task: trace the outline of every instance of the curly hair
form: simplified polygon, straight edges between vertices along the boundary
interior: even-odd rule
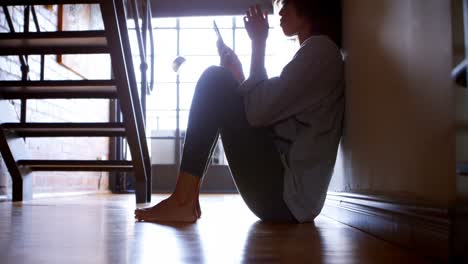
[[[307,18],[311,24],[316,24],[319,22],[326,24],[328,29],[325,34],[329,36],[340,47],[342,47],[342,0],[273,0],[274,4],[281,6],[285,6],[289,4],[293,4],[296,8],[298,15]]]

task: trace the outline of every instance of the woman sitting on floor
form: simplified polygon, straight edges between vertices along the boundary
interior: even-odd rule
[[[240,195],[254,214],[264,221],[298,223],[313,221],[322,209],[335,163],[338,146],[342,133],[342,124],[344,113],[344,61],[340,50],[341,40],[341,0],[279,0],[281,24],[285,36],[298,36],[300,48],[278,77],[268,78],[264,65],[266,42],[269,28],[267,16],[257,5],[248,10],[244,19],[245,27],[252,42],[251,70],[248,79],[244,80],[241,63],[232,50],[218,43],[218,48],[221,58],[221,67],[209,67],[198,80],[191,107],[181,165],[175,190],[169,198],[152,207],[135,210],[135,217],[141,221],[162,222],[166,221],[181,222],[194,222],[200,217],[199,192],[202,178],[208,168],[211,155],[220,134],[232,175]]]

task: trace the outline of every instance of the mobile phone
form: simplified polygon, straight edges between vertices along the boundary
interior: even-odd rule
[[[223,39],[221,35],[218,27],[215,20],[213,20],[213,27],[218,39],[221,43],[222,44],[224,45],[224,43]]]

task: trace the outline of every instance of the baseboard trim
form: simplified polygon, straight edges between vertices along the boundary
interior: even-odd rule
[[[399,245],[409,249],[418,251],[421,255],[441,261],[448,262],[450,255],[450,247],[451,217],[448,209],[409,204],[398,200],[394,200],[378,197],[345,193],[339,193],[329,192],[322,214],[345,224],[356,228],[379,238]]]

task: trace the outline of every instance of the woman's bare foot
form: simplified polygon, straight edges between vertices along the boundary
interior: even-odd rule
[[[162,201],[153,207],[140,209],[135,209],[135,217],[138,221],[159,222],[195,222],[201,215],[201,211],[198,198],[199,194],[200,182],[201,182],[200,178],[184,172],[180,172],[174,193],[168,198]]]
[[[135,210],[135,217],[138,221],[155,222],[195,222],[198,218],[197,205],[193,202],[184,203],[180,203],[172,196],[162,201],[156,205],[150,208],[140,209]]]
[[[158,209],[154,208],[159,205],[159,204],[152,207],[142,208],[140,208],[135,210],[135,216],[139,221],[138,216],[141,216],[147,213],[149,214],[149,211],[155,211],[160,209]],[[196,204],[196,208],[195,210],[197,219],[201,218],[201,209],[200,204],[198,198]],[[162,203],[167,200],[163,200],[165,201],[159,202]]]

